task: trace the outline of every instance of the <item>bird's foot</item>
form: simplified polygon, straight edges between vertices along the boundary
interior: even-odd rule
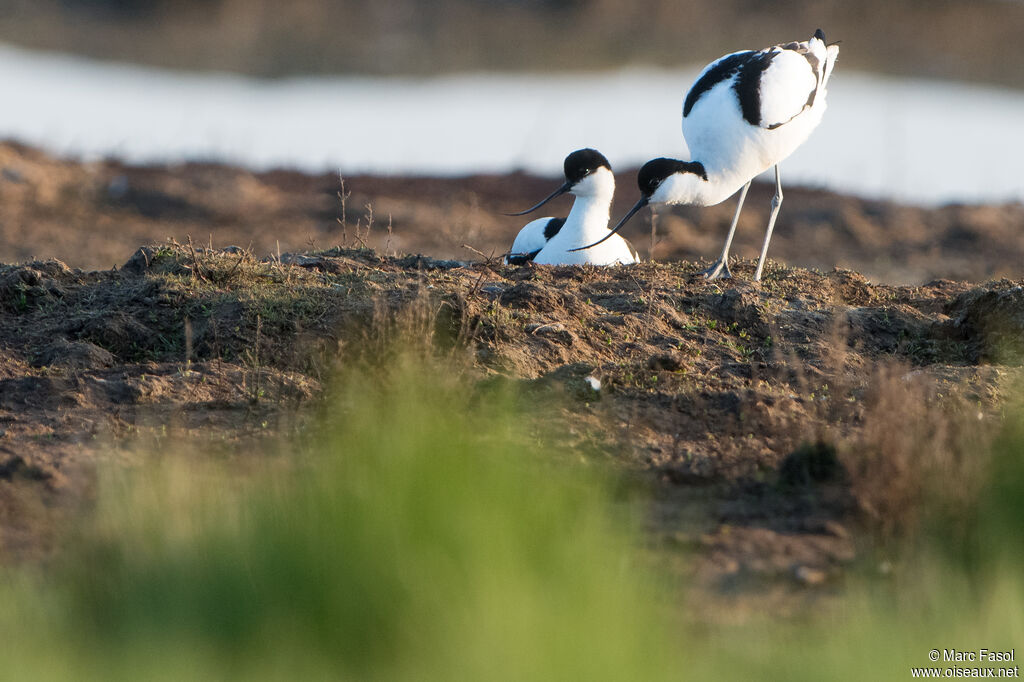
[[[731,273],[728,267],[727,261],[724,259],[720,259],[711,265],[712,266],[700,273],[708,280],[731,278]]]

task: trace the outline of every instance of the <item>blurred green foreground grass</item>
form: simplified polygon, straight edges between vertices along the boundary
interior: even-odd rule
[[[0,679],[303,679],[418,680],[909,679],[909,666],[926,666],[929,649],[1019,647],[1024,643],[1024,526],[1024,422],[1014,416],[995,445],[993,478],[966,524],[970,532],[953,535],[940,530],[888,577],[854,569],[841,607],[805,621],[780,624],[768,614],[742,626],[685,626],[685,595],[640,559],[638,524],[631,506],[614,501],[605,475],[547,451],[543,439],[523,424],[524,413],[510,396],[471,389],[452,372],[408,360],[342,381],[320,428],[301,442],[284,444],[279,455],[240,456],[214,461],[196,454],[162,453],[140,470],[107,469],[101,476],[96,511],[76,526],[65,553],[44,571],[13,567],[0,574]]]

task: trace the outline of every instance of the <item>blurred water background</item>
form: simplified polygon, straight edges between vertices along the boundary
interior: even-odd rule
[[[830,90],[830,110],[816,134],[782,168],[787,181],[869,196],[921,203],[1013,201],[1022,199],[1024,74],[1012,65],[1024,61],[1024,49],[1016,39],[1024,25],[1024,5],[1019,2],[885,2],[839,3],[669,2],[642,0],[627,7],[599,0],[447,0],[437,3],[397,0],[366,5],[349,1],[301,0],[280,7],[266,0],[44,0],[7,2],[0,15],[0,77],[10,95],[0,110],[0,135],[78,158],[113,157],[144,163],[209,160],[242,164],[254,168],[285,167],[317,172],[448,175],[521,169],[556,175],[565,154],[584,145],[599,148],[621,169],[657,156],[687,154],[679,128],[681,100],[701,65],[725,52],[806,37],[819,25],[843,46]]]

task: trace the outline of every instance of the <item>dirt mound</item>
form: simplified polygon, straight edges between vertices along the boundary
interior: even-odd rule
[[[958,296],[947,308],[951,320],[947,327],[952,338],[966,345],[965,353],[971,362],[985,362],[1019,364],[1024,358],[1024,288],[1008,283],[1000,288],[977,288]]]
[[[495,381],[516,383],[539,420],[554,421],[565,442],[608,461],[655,490],[654,537],[697,551],[696,576],[710,586],[746,585],[759,594],[764,579],[798,585],[827,584],[855,554],[851,525],[863,500],[843,468],[852,465],[842,443],[861,442],[879,416],[871,412],[880,370],[894,371],[893,385],[935,385],[937,393],[961,392],[980,416],[998,401],[1004,376],[1020,361],[1017,345],[1024,314],[1020,283],[1001,281],[980,286],[944,280],[918,287],[876,286],[850,270],[814,271],[769,265],[762,283],[752,283],[753,261],[738,261],[731,281],[707,282],[698,264],[676,263],[607,268],[513,266],[413,257],[386,257],[368,249],[340,249],[258,258],[243,248],[220,250],[171,243],[141,248],[119,269],[84,273],[52,260],[0,268],[0,488],[11,494],[0,513],[0,539],[9,555],[27,557],[53,550],[52,517],[87,501],[94,462],[112,451],[130,459],[134,441],[215,437],[220,446],[287,430],[304,417],[339,357],[374,353],[382,336],[417,333],[442,351],[466,357],[481,387]],[[872,509],[892,514],[885,500],[871,500]],[[921,404],[933,404],[923,388]]]

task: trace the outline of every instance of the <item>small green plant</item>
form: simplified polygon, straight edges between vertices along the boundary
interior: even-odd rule
[[[26,288],[24,285],[20,285],[15,289],[14,294],[13,306],[17,312],[25,312],[28,308],[28,302]]]

